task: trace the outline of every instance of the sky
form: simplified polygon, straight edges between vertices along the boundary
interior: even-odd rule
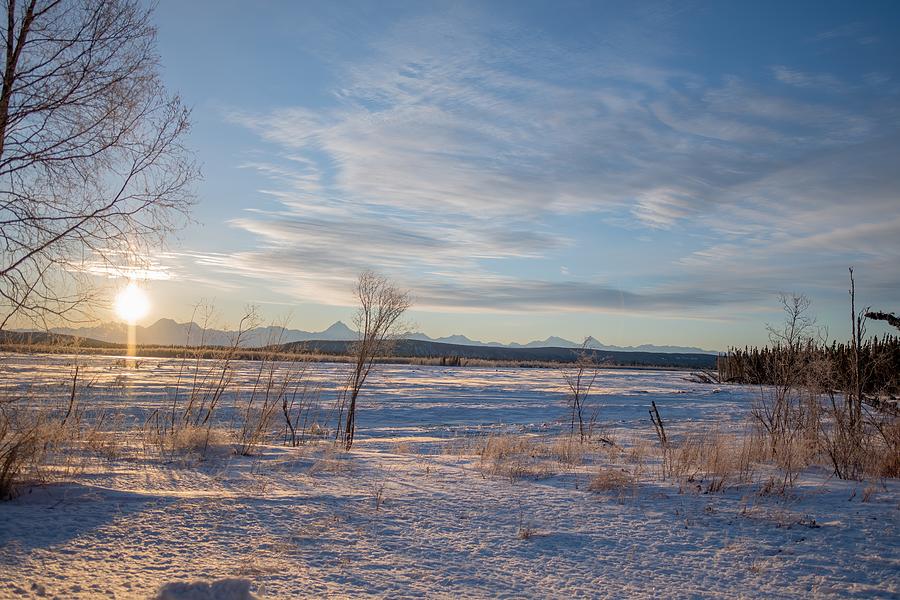
[[[484,341],[521,342],[557,335],[577,340],[590,334],[608,345],[675,344],[717,349],[766,341],[766,324],[780,321],[778,293],[805,293],[830,337],[847,337],[848,266],[856,270],[859,304],[900,311],[900,5],[893,2],[331,2],[184,2],[160,0],[155,11],[163,79],[193,110],[193,127],[188,142],[204,169],[192,222],[155,255],[145,285],[154,305],[146,323],[165,316],[186,322],[197,301],[213,302],[223,322],[236,321],[246,305],[255,303],[266,318],[290,317],[291,326],[315,331],[354,314],[353,283],[362,269],[381,271],[414,294],[410,322],[433,337],[459,333]]]

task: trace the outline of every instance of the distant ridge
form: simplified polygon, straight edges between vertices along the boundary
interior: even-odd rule
[[[476,359],[502,362],[527,366],[552,362],[565,363],[573,362],[580,354],[579,348],[546,347],[512,348],[501,346],[452,344],[412,339],[398,340],[390,356],[399,359],[439,359],[439,365],[460,366],[467,360]],[[711,354],[693,353],[663,353],[591,349],[587,351],[597,363],[608,366],[707,369],[715,368],[717,357]],[[17,351],[28,350],[29,346],[42,351],[68,351],[75,348],[93,350],[97,353],[118,355],[125,350],[124,344],[108,342],[56,333],[0,331],[0,344]],[[325,356],[345,356],[351,353],[353,341],[344,340],[309,340],[303,341],[243,348],[238,356],[252,359],[271,351],[296,354],[304,353]],[[138,351],[141,356],[179,356],[185,346],[145,344],[144,349]]]
[[[579,347],[525,347],[513,348],[502,346],[452,344],[414,339],[402,339],[397,342],[392,352],[394,356],[408,358],[446,358],[477,359],[517,363],[572,362],[579,356]],[[715,369],[717,360],[717,355],[702,353],[672,353],[637,351],[620,351],[589,349],[588,354],[600,365],[704,369]],[[351,342],[314,340],[279,345],[275,349],[285,352],[306,352],[328,354],[349,354]]]
[[[171,319],[164,318],[147,327],[137,326],[136,331],[138,344],[163,346],[186,345],[227,346],[233,343],[236,332],[212,328],[206,329],[195,323],[179,323]],[[308,341],[352,341],[357,339],[358,333],[342,321],[338,321],[322,331],[314,332],[269,326],[256,328],[243,334],[241,346],[245,348]],[[556,336],[551,336],[543,340],[535,340],[524,344],[514,343],[506,344],[473,340],[462,334],[434,338],[420,332],[406,334],[405,338],[411,340],[473,347],[518,349],[539,348],[580,348],[581,344]],[[126,325],[122,323],[105,323],[96,326],[52,329],[52,333],[60,334],[112,343],[123,343],[127,335]],[[586,344],[589,349],[616,352],[637,352],[714,355],[718,352],[694,347],[645,345],[624,347],[604,344],[593,337],[589,337]]]
[[[136,338],[138,344],[160,346],[229,346],[233,344],[236,336],[236,331],[211,328],[206,329],[195,323],[180,323],[164,317],[147,327],[136,326]],[[288,329],[272,326],[254,328],[242,334],[242,347],[249,348],[290,342],[311,340],[348,341],[357,339],[357,333],[340,320],[323,331],[315,332]],[[113,343],[123,343],[127,336],[127,326],[122,323],[105,323],[96,326],[72,328],[54,328],[52,333]]]

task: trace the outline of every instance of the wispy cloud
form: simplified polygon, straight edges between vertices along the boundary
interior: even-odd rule
[[[812,37],[812,41],[819,42],[827,42],[832,40],[848,38],[853,40],[860,45],[869,45],[876,44],[880,41],[878,36],[866,33],[866,28],[864,24],[860,22],[850,22],[834,28],[822,31]]]
[[[781,82],[790,85],[802,88],[818,88],[827,90],[838,91],[842,90],[845,86],[833,75],[825,73],[816,74],[808,73],[781,65],[773,67],[773,73],[776,79]]]
[[[340,67],[333,105],[325,109],[296,106],[262,112],[234,109],[226,116],[277,148],[242,164],[271,180],[265,193],[281,206],[276,210],[253,210],[229,224],[258,237],[257,249],[224,255],[221,267],[254,278],[297,298],[348,304],[348,283],[363,266],[389,270],[415,290],[420,306],[443,310],[557,310],[698,311],[752,300],[756,295],[796,277],[796,266],[834,265],[814,258],[824,245],[838,262],[853,258],[877,262],[897,254],[896,223],[883,215],[897,207],[898,172],[891,164],[900,147],[897,113],[888,108],[860,111],[860,103],[844,100],[854,92],[828,73],[809,73],[786,65],[760,66],[760,80],[695,73],[683,68],[663,67],[636,42],[618,41],[608,53],[561,47],[543,37],[449,14],[403,22],[371,42],[369,59]],[[672,252],[668,262],[659,266],[659,283],[646,289],[624,288],[569,277],[568,271],[546,280],[525,275],[520,264],[572,253],[584,240],[552,226],[553,219],[574,216],[642,232],[678,229],[695,240],[692,250]],[[800,99],[791,89],[818,89],[816,99]],[[876,234],[888,247],[867,244]]]

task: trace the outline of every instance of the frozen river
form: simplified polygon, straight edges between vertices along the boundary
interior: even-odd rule
[[[511,428],[531,430],[555,429],[567,423],[566,384],[559,369],[378,365],[360,397],[359,438],[422,436],[450,437],[474,431]],[[36,403],[62,404],[68,400],[75,366],[79,365],[78,392],[83,406],[123,414],[128,418],[144,421],[156,410],[169,410],[176,394],[181,407],[195,389],[210,389],[222,375],[221,363],[212,360],[188,361],[170,358],[144,358],[135,364],[113,357],[61,355],[4,355],[0,356],[0,387],[4,394],[24,395]],[[606,428],[652,430],[647,410],[655,400],[666,422],[675,427],[692,422],[714,422],[724,426],[744,420],[757,388],[727,385],[719,386],[689,382],[685,371],[601,369],[587,403],[587,415],[597,412],[597,420]],[[311,408],[308,419],[329,427],[333,425],[335,404],[349,365],[334,363],[309,363],[302,366],[278,363],[273,377],[277,383],[289,375],[293,377],[288,393],[298,401],[304,398]],[[228,383],[215,417],[226,422],[249,401],[260,372],[260,362],[234,361],[225,373]],[[261,400],[263,385],[257,385],[256,404]],[[261,377],[265,382],[269,375],[266,368]]]

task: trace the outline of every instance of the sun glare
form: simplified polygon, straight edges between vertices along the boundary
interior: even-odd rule
[[[143,317],[148,313],[150,306],[149,299],[145,292],[136,283],[132,281],[117,295],[115,303],[115,310],[118,316],[130,324],[134,324],[139,319]]]

